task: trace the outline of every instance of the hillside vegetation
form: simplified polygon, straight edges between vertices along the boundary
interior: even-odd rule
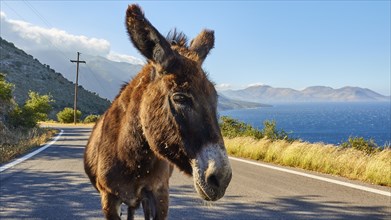
[[[58,131],[53,129],[41,128],[36,124],[40,121],[43,121],[49,118],[54,119],[57,113],[67,107],[73,107],[74,84],[64,78],[61,74],[56,72],[47,65],[42,64],[36,59],[17,48],[12,44],[0,38],[0,47],[1,51],[0,56],[0,163],[6,162],[39,146],[44,143]],[[90,115],[88,121],[96,114],[101,114],[111,105],[109,101],[101,98],[95,94],[87,91],[79,86],[78,101],[78,108],[86,115]]]
[[[6,81],[4,75],[0,73],[0,164],[10,160],[21,154],[22,154],[30,150],[31,148],[36,147],[47,141],[56,131],[52,129],[47,129],[36,126],[38,121],[47,119],[47,115],[51,108],[50,104],[52,101],[50,95],[40,95],[35,92],[29,92],[29,98],[23,105],[19,105],[14,101],[13,96],[14,85]]]
[[[12,44],[1,38],[0,39],[0,48],[2,52],[0,54],[0,73],[6,74],[6,80],[15,85],[13,95],[16,102],[21,106],[28,98],[29,90],[37,92],[40,94],[50,94],[54,101],[52,104],[52,110],[49,115],[50,118],[54,119],[56,113],[62,110],[66,107],[73,107],[74,99],[74,84],[65,78],[59,73],[54,70],[48,65],[42,64],[36,59],[17,48]],[[110,104],[109,100],[99,97],[96,93],[89,92],[79,85],[78,90],[78,108],[85,116],[91,114],[103,114]]]
[[[275,123],[266,121],[262,130],[258,130],[249,125],[230,118],[225,117],[221,121],[221,127],[228,154],[235,156],[268,162],[320,172],[369,182],[380,185],[391,186],[391,150],[388,146],[380,147],[376,146],[372,140],[365,140],[359,137],[352,137],[340,146],[330,145],[319,143],[309,143],[289,138],[286,132],[276,129]]]

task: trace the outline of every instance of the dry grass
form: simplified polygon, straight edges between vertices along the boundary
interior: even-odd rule
[[[36,147],[40,146],[53,136],[53,135],[58,132],[54,129],[46,128],[33,128],[28,130],[24,129],[14,129],[10,130],[1,123],[0,124],[0,164],[7,162],[13,159],[18,156],[27,152]]]
[[[333,145],[326,145],[322,143],[311,143],[296,141],[290,143],[283,140],[271,141],[266,139],[256,140],[250,137],[239,137],[235,138],[225,138],[225,144],[229,155],[274,163],[287,166],[296,167],[319,172],[347,177],[347,178],[360,180],[380,185],[391,186],[391,149],[387,149],[369,155],[364,152],[350,148],[345,149],[339,148]]]
[[[75,123],[77,124],[71,123],[63,123],[57,122],[51,121],[53,122],[40,122],[37,124],[41,127],[76,127],[74,126],[81,127],[92,127],[96,124],[94,123]]]

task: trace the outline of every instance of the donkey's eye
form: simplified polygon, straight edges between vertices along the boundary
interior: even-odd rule
[[[177,104],[185,105],[189,105],[193,102],[192,101],[191,97],[188,96],[182,93],[177,93],[172,96],[172,100]]]

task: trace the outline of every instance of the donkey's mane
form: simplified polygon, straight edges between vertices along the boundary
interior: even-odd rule
[[[183,47],[187,48],[188,46],[187,45],[188,39],[186,35],[182,32],[179,31],[179,32],[175,29],[173,29],[167,34],[166,39],[170,44],[175,45],[182,47]]]
[[[123,84],[122,84],[118,94],[116,96],[113,100],[116,100],[126,88],[129,84],[129,82],[127,82],[123,81]],[[133,80],[133,79],[134,78],[130,79]]]

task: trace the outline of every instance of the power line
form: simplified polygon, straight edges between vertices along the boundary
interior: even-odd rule
[[[63,58],[69,59],[65,52],[60,49],[50,40],[43,35],[39,35],[42,37],[56,50],[63,56],[65,57]],[[24,17],[22,16],[7,3],[5,1],[1,2],[3,3],[19,17],[25,22],[28,23]],[[46,19],[42,18],[44,17],[39,15],[40,14],[35,8],[35,12],[34,10],[31,6],[30,8],[33,12],[35,14],[41,19],[44,23],[49,24]],[[26,5],[28,6],[27,3]],[[48,28],[50,28],[49,26]]]
[[[25,19],[11,7],[9,6],[7,2],[3,1],[1,2],[4,4],[18,16],[21,18],[23,18],[21,19],[25,21],[27,19]]]
[[[52,28],[54,26],[50,24],[44,17],[40,12],[39,14],[39,11],[33,7],[33,5],[26,0],[24,0],[24,2],[33,12],[34,13],[45,23],[48,28]]]
[[[33,7],[33,5],[26,0],[24,0],[25,5],[27,5],[31,10],[39,19],[45,23],[46,27],[49,29],[53,28],[53,24],[52,26],[39,11]],[[64,57],[64,58],[68,59],[67,55],[53,43],[50,40],[43,36],[46,40],[50,42],[50,44],[60,52]]]

